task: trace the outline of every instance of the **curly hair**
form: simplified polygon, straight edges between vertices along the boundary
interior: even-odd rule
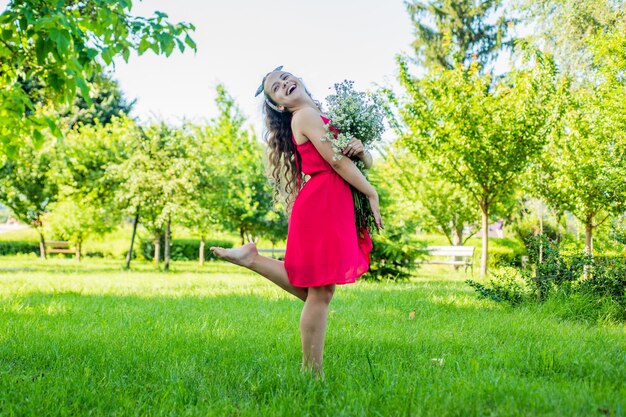
[[[266,130],[264,134],[264,138],[268,147],[268,159],[270,167],[270,175],[274,186],[273,195],[274,201],[280,201],[285,203],[288,212],[292,211],[291,207],[299,191],[298,182],[303,185],[304,176],[301,171],[302,161],[293,139],[293,132],[291,127],[292,113],[288,111],[278,112],[267,103],[277,104],[266,94],[263,106],[263,112],[265,116]],[[313,101],[321,112],[321,105],[318,101]],[[313,99],[310,93],[305,89],[306,93]]]
[[[265,117],[266,130],[264,137],[268,147],[268,159],[270,166],[270,174],[274,185],[273,195],[274,201],[279,201],[281,195],[289,212],[298,192],[298,177],[302,182],[302,175],[299,168],[301,165],[301,158],[292,139],[293,134],[291,126],[292,117],[292,113],[286,111],[282,113],[276,112],[265,102],[263,106],[263,110]]]

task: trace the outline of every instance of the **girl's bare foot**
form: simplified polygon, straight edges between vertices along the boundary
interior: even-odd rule
[[[257,249],[254,243],[250,242],[238,248],[228,249],[217,247],[211,247],[210,250],[218,257],[234,264],[246,267],[250,267],[258,253]]]

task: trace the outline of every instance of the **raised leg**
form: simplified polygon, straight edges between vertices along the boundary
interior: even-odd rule
[[[323,377],[323,369],[322,371],[324,345],[329,305],[334,293],[335,285],[329,285],[321,287],[312,287],[308,289],[308,294],[302,311],[300,324],[303,355],[303,359],[302,366],[303,370],[312,370],[319,377]]]
[[[211,247],[210,249],[216,256],[227,261],[247,268],[258,273],[285,290],[304,301],[307,299],[307,289],[293,286],[289,281],[283,262],[259,254],[254,243],[250,242],[238,248],[230,249],[226,249],[219,247]]]

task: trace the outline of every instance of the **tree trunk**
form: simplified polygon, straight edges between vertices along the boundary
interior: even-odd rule
[[[555,213],[556,227],[556,240],[560,245],[561,239],[561,235],[560,224],[562,217],[562,212],[558,211]]]
[[[240,233],[242,247],[246,242],[245,241],[245,231],[243,227],[240,227]]]
[[[487,275],[488,263],[488,225],[489,205],[485,198],[479,203],[482,215],[482,241],[481,264],[481,271],[480,273],[481,277],[485,277]]]
[[[463,244],[463,226],[459,227],[453,227],[452,241],[454,246],[462,246]],[[464,258],[456,256],[458,257],[454,257],[454,261],[457,262],[464,260],[462,259]],[[460,265],[453,265],[454,269],[457,270],[460,268]]]
[[[82,248],[81,241],[77,241],[76,244],[76,250],[75,257],[76,261],[80,262],[81,260],[81,252]]]
[[[540,200],[540,206],[539,227],[539,232],[543,239],[544,232],[543,213],[543,201]],[[539,249],[539,264],[543,263],[543,241],[542,239]]]
[[[160,259],[160,235],[158,235],[155,237],[154,244],[154,261],[156,266],[158,267]]]
[[[133,229],[130,246],[126,259],[126,269],[130,269],[130,263],[132,259],[133,253],[133,249],[134,241],[136,236],[136,232],[139,218],[139,209],[137,209],[133,224]]]
[[[40,246],[40,255],[41,259],[47,259],[47,255],[45,245],[45,241],[43,233],[40,231],[39,230],[40,240],[39,244]]]
[[[594,216],[590,215],[586,217],[585,228],[585,252],[590,255],[593,255],[593,217]]]
[[[165,238],[165,254],[164,252],[165,261],[164,268],[166,272],[167,270],[168,272],[171,259],[171,217],[172,216],[168,215],[168,219],[166,227]]]
[[[593,215],[587,215],[585,223],[585,251],[588,255],[593,256]],[[584,279],[587,279],[589,274],[590,265],[584,265],[584,273],[583,275]]]
[[[199,251],[199,265],[202,266],[204,265],[205,259],[204,252],[205,254],[205,237],[201,235],[201,239]]]

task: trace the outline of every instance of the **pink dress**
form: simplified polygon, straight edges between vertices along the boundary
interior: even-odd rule
[[[298,193],[294,202],[288,225],[288,233],[284,263],[290,283],[297,287],[313,287],[334,284],[345,284],[352,283],[369,269],[369,257],[372,247],[372,242],[367,230],[362,231],[362,236],[358,236],[355,224],[354,205],[350,186],[330,165],[319,153],[310,140],[299,146],[292,137],[302,161],[301,171],[311,177]],[[322,116],[323,122],[328,124],[330,120]],[[338,132],[331,126],[331,131]]]

